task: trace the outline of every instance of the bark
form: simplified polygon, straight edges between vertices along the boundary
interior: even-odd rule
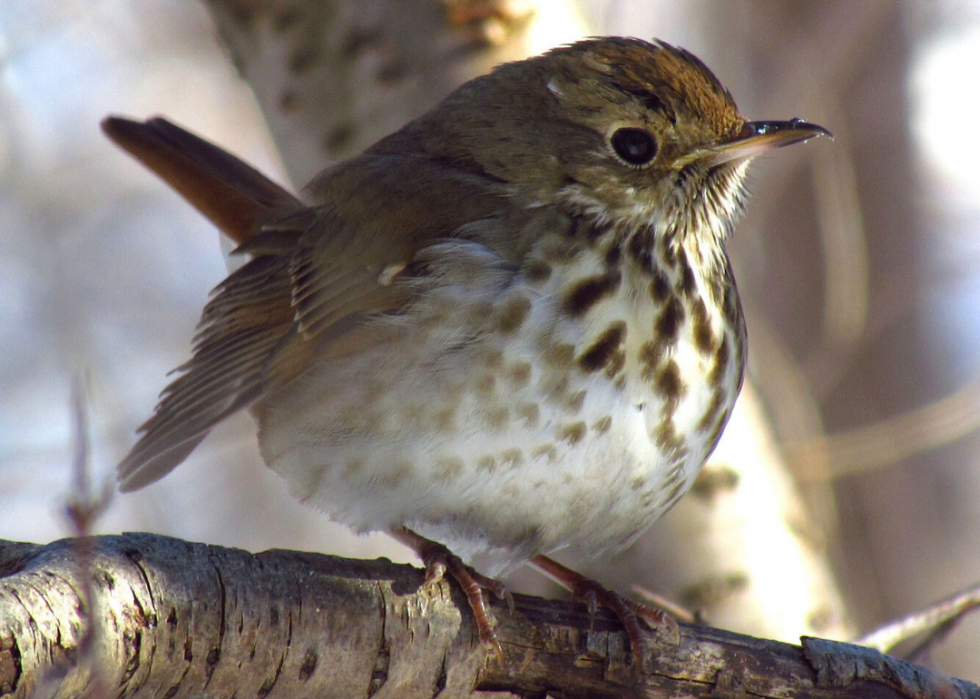
[[[649,696],[712,697],[980,697],[980,688],[883,655],[870,649],[805,637],[802,647],[743,636],[711,628],[683,625],[679,643],[670,643],[651,631],[638,673],[619,623],[600,612],[592,624],[583,606],[517,595],[512,614],[502,602],[492,607],[504,656],[500,662],[479,643],[461,590],[445,581],[425,586],[423,572],[410,566],[277,550],[257,554],[147,534],[130,534],[37,545],[0,541],[0,697],[182,697],[186,696],[375,697],[533,697],[600,698]],[[85,602],[86,588],[91,589],[94,603]]]

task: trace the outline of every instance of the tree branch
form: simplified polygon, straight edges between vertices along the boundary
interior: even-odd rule
[[[806,638],[802,647],[742,636],[711,628],[683,625],[681,643],[672,646],[651,633],[642,673],[635,673],[624,633],[616,621],[600,612],[592,625],[583,606],[518,595],[513,615],[503,603],[492,606],[505,659],[502,666],[478,642],[462,592],[446,582],[424,587],[422,571],[385,560],[361,561],[279,550],[257,554],[145,534],[94,537],[81,567],[76,540],[63,540],[44,546],[0,541],[0,696],[84,697],[101,685],[119,697],[232,696],[275,696],[362,697],[441,697],[545,696],[607,698],[630,696],[715,697],[980,697],[980,688],[863,648]],[[82,578],[89,577],[96,601],[89,614],[81,602]],[[94,623],[95,654],[79,654],[77,644]]]

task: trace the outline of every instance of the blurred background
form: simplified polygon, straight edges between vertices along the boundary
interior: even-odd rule
[[[980,144],[971,121],[980,110],[980,2],[965,0],[697,0],[583,0],[561,21],[556,17],[526,42],[532,52],[591,33],[657,37],[689,49],[711,66],[749,118],[806,118],[834,131],[834,144],[790,149],[759,160],[751,171],[753,199],[730,247],[749,319],[752,354],[750,370],[791,470],[830,541],[829,552],[856,629],[864,631],[980,581],[980,380]],[[108,479],[166,382],[165,374],[187,358],[195,324],[208,293],[226,274],[219,238],[204,219],[102,138],[97,123],[109,113],[146,117],[161,113],[205,135],[283,183],[304,184],[305,164],[279,156],[252,91],[240,78],[204,4],[182,0],[6,0],[0,4],[0,538],[44,543],[69,533],[61,511],[71,486],[73,377],[84,376],[95,478]],[[260,465],[250,418],[240,415],[221,426],[175,473],[141,493],[115,497],[98,524],[98,533],[144,530],[256,551],[276,547],[412,560],[383,536],[353,537],[290,499],[276,476]],[[962,622],[933,655],[943,671],[980,682],[980,618]],[[341,139],[327,144],[339,153],[350,144]],[[237,3],[213,2],[219,14]]]

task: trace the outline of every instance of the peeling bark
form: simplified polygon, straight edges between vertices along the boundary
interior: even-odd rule
[[[145,534],[93,538],[83,556],[76,540],[61,540],[45,546],[0,541],[0,697],[91,697],[300,696],[366,698],[549,696],[603,698],[632,696],[712,697],[980,697],[979,688],[865,648],[806,638],[803,647],[748,637],[706,627],[683,625],[679,644],[668,643],[655,632],[648,634],[642,669],[635,668],[624,631],[615,619],[600,611],[592,624],[584,606],[518,595],[513,615],[502,602],[492,607],[504,656],[502,665],[480,644],[462,591],[446,582],[426,586],[423,571],[384,560],[362,561],[275,549],[259,554]],[[88,576],[96,599],[89,614],[83,601],[84,576]]]

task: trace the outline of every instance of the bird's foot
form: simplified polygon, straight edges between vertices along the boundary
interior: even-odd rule
[[[630,600],[603,586],[598,582],[572,570],[544,555],[540,555],[531,559],[531,563],[572,593],[573,598],[586,604],[590,613],[590,629],[594,621],[594,616],[599,606],[610,610],[616,615],[624,626],[630,641],[633,657],[637,668],[642,668],[645,648],[641,619],[651,628],[658,630],[668,638],[669,642],[676,644],[680,642],[680,630],[676,621],[665,611]]]
[[[500,662],[503,663],[503,652],[497,639],[482,590],[487,590],[499,599],[506,600],[511,611],[514,609],[513,597],[501,582],[483,575],[467,565],[444,545],[421,536],[408,528],[403,527],[391,532],[393,537],[416,551],[426,567],[426,585],[440,582],[447,572],[460,585],[470,605],[479,634],[481,642],[492,649]]]

